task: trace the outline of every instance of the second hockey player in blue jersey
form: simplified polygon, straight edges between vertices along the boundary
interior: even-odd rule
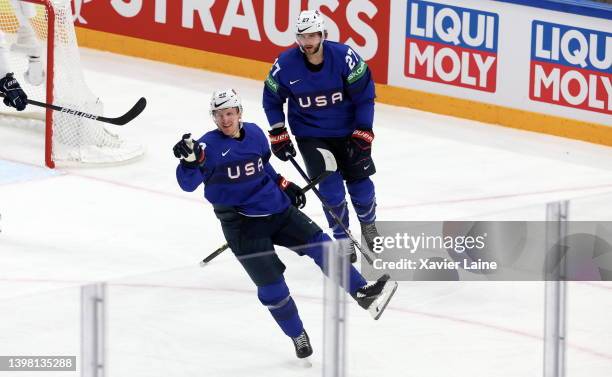
[[[323,19],[318,11],[302,11],[295,26],[297,45],[283,52],[274,63],[264,85],[263,106],[271,128],[269,133],[274,154],[282,160],[288,160],[288,156],[295,156],[296,152],[285,125],[286,120],[296,140],[311,179],[323,173],[324,163],[317,148],[327,149],[333,153],[338,163],[339,170],[319,185],[321,194],[348,229],[349,217],[344,181],[361,225],[361,231],[371,251],[374,238],[378,236],[375,224],[376,214],[375,210],[376,204],[374,184],[370,178],[376,171],[371,155],[371,147],[374,137],[372,129],[373,123],[375,90],[370,71],[365,61],[349,46],[326,40],[326,32]],[[325,211],[330,226],[336,239],[348,237],[330,214]],[[282,107],[288,101],[287,120]],[[352,248],[353,262],[356,258],[353,244]]]
[[[269,162],[271,153],[266,136],[256,124],[242,122],[242,106],[239,96],[232,88],[215,92],[210,103],[210,113],[216,125],[216,129],[195,140],[188,133],[174,146],[173,153],[180,161],[176,169],[177,181],[183,190],[191,192],[204,184],[204,196],[212,204],[229,246],[257,288],[258,298],[269,310],[284,333],[292,338],[297,356],[304,359],[313,352],[296,307],[283,276],[285,266],[274,251],[274,244],[287,247],[313,259],[316,264],[323,269],[323,243],[331,240],[318,226],[298,209],[305,205],[305,195],[297,185],[286,180],[276,172]],[[388,280],[389,276],[385,275],[369,286],[359,272],[351,266],[347,290],[355,299],[360,306],[370,311],[374,318],[379,318],[398,284]]]

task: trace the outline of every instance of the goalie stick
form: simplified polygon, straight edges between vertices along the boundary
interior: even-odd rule
[[[320,175],[306,185],[300,190],[304,193],[312,189],[315,189],[314,186],[321,182],[335,171],[337,167],[334,159],[332,164],[328,164],[326,159],[326,170]],[[201,267],[205,266],[224,251],[230,247],[226,242],[225,244],[218,248],[213,252],[206,257],[199,263]]]
[[[141,97],[133,106],[133,107],[124,114],[115,118],[111,118],[92,114],[73,109],[29,99],[25,100],[29,104],[50,109],[74,116],[81,117],[98,121],[112,124],[120,126],[125,125],[139,115],[145,108],[147,103],[145,98]],[[0,93],[0,97],[5,97],[4,93]]]

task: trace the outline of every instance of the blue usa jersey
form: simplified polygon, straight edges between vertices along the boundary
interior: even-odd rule
[[[285,123],[285,115],[283,111],[283,105],[288,98],[288,124],[294,136],[315,137],[340,137],[348,135],[358,128],[371,130],[373,121],[375,90],[370,71],[364,60],[349,46],[331,41],[323,41],[323,65],[321,71],[311,72],[306,65],[305,56],[297,46],[289,49],[281,54],[273,65],[264,85],[263,106],[270,126],[280,123]]]
[[[240,213],[247,216],[263,216],[282,212],[287,209],[290,204],[289,197],[277,186],[278,175],[269,162],[271,154],[267,138],[263,132],[255,123],[243,123],[244,138],[240,140],[225,136],[220,130],[209,131],[197,141],[202,145],[205,155],[205,162],[202,168],[190,168],[179,164],[176,171],[177,180],[181,188],[185,191],[191,192],[204,183],[204,196],[212,204],[232,206]]]

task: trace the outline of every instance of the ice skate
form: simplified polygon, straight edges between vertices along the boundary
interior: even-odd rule
[[[362,236],[365,240],[368,248],[372,253],[373,251],[374,244],[376,237],[381,237],[377,230],[375,222],[371,223],[360,223]]]
[[[376,320],[380,317],[397,289],[398,285],[396,281],[390,281],[390,276],[387,274],[383,274],[376,282],[358,289],[356,293],[352,295],[352,296],[362,308],[367,309],[375,320]]]
[[[304,329],[301,334],[295,338],[291,338],[293,342],[295,348],[296,356],[300,359],[305,359],[310,356],[313,352],[310,342],[309,337]]]

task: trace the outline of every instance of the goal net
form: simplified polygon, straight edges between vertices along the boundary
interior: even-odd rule
[[[85,82],[81,67],[78,47],[74,27],[70,0],[0,0],[0,53],[6,57],[9,65],[8,69],[13,72],[29,98],[93,114],[103,114],[103,104],[97,96],[92,93]],[[54,167],[56,162],[66,165],[118,163],[140,157],[144,152],[143,146],[126,142],[110,131],[100,122],[30,105],[22,113],[0,104],[0,115],[7,116],[17,122],[19,118],[38,119],[45,122],[45,161],[47,166]]]

